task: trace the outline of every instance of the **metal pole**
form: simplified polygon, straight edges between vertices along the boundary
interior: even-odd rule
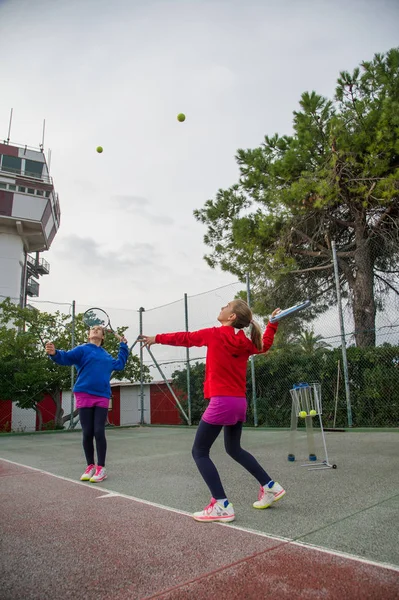
[[[140,420],[140,424],[143,425],[145,424],[144,417],[144,378],[143,351],[143,347],[140,343],[140,414],[141,412]],[[139,335],[142,336],[143,334],[143,320],[142,313],[146,310],[142,307],[139,307]]]
[[[190,356],[189,349],[187,346],[186,351],[186,363],[187,385],[187,391],[188,413],[188,424],[190,425],[192,424],[191,417],[191,396],[190,373]],[[188,298],[186,292],[184,295],[185,321],[185,329],[187,333],[189,331],[188,322]]]
[[[347,411],[348,427],[352,427],[352,413],[351,408],[350,393],[346,347],[345,330],[344,325],[341,296],[339,278],[338,263],[335,242],[331,242],[332,249],[335,278],[339,316],[341,337],[342,357],[346,397]]]
[[[74,415],[73,417],[74,409],[74,395],[73,391],[74,383],[75,367],[71,365],[71,399],[70,414],[70,418],[69,429],[73,429],[74,425]],[[75,312],[76,304],[73,299],[72,306],[72,312],[71,335],[71,349],[75,348]]]
[[[22,268],[21,285],[20,300],[20,304],[21,308],[25,308],[27,303],[27,295],[26,291],[27,285],[27,252],[24,246],[24,259],[23,266],[20,262]]]
[[[12,107],[10,113],[9,127],[8,132],[7,143],[9,143],[10,139],[11,125],[12,123],[13,109]]]
[[[254,414],[254,426],[256,427],[258,426],[257,409],[256,386],[255,369],[254,356],[251,356],[250,359],[251,372],[252,392],[253,416]],[[250,284],[249,273],[247,273],[246,276],[247,300],[248,305],[251,306],[250,289]]]

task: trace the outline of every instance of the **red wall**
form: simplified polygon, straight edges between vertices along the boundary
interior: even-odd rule
[[[151,418],[151,424],[158,424],[179,425],[182,421],[178,407],[176,406],[176,402],[165,383],[155,384],[150,385],[150,396]],[[175,392],[180,402],[179,393]]]
[[[49,422],[55,419],[56,408],[55,404],[50,395],[46,394],[41,402],[37,406],[41,413],[42,417],[42,426]],[[40,429],[39,428],[39,421],[37,413],[36,416],[36,430]]]
[[[11,400],[0,400],[0,431],[11,431],[12,417],[12,404]]]
[[[112,388],[112,398],[110,404],[111,408],[108,413],[108,420],[111,425],[120,426],[120,386],[116,386]]]

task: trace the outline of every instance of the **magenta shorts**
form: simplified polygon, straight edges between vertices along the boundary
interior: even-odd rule
[[[215,396],[210,399],[209,404],[202,416],[202,418],[206,423],[217,425],[234,425],[238,422],[245,422],[246,418],[247,402],[245,397],[221,396]]]
[[[96,406],[103,408],[109,408],[109,398],[102,397],[82,392],[75,392],[76,407],[77,409],[84,408],[92,408]]]

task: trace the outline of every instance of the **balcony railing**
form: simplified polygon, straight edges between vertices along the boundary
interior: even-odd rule
[[[39,296],[39,283],[34,280],[35,279],[29,278],[27,282],[26,289],[26,291],[27,295],[36,297]]]
[[[51,177],[43,174],[41,175],[37,174],[27,171],[23,171],[22,169],[18,169],[1,165],[0,166],[0,172],[3,174],[9,174],[14,176],[18,176],[25,179],[29,179],[46,183],[53,185],[53,181]]]
[[[37,259],[29,255],[27,255],[27,262],[29,270],[39,275],[49,274],[50,268],[50,266],[48,262],[42,258]]]

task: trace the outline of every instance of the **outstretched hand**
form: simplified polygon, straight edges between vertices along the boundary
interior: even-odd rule
[[[118,339],[120,343],[126,343],[127,345],[127,339],[122,334],[122,336],[118,334],[115,332],[114,331],[114,336]]]
[[[143,346],[144,347],[148,347],[148,348],[152,345],[156,343],[156,336],[150,336],[142,335],[138,337],[138,341],[140,341]]]
[[[281,309],[280,308],[276,308],[272,313],[271,315],[272,319],[274,317],[281,312]]]
[[[48,355],[52,356],[56,354],[56,349],[54,343],[50,342],[47,342],[45,345],[45,350]]]

